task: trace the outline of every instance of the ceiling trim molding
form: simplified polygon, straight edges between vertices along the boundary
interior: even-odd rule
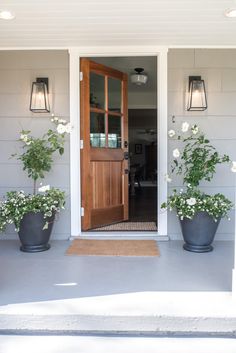
[[[31,46],[27,47],[17,47],[13,46],[11,47],[0,47],[0,51],[8,51],[13,50],[11,51],[16,51],[23,50],[21,51],[32,50],[36,50],[34,51],[39,50],[69,50],[69,47],[29,47]]]
[[[124,56],[124,53],[137,55],[141,54],[143,56],[154,56],[158,53],[162,52],[168,52],[168,46],[147,46],[92,46],[91,47],[81,46],[48,46],[44,47],[42,46],[38,47],[28,46],[21,47],[15,46],[4,47],[0,47],[0,51],[15,50],[67,50],[70,52],[75,52],[79,53],[83,55],[94,55],[95,52],[97,56],[114,56],[115,53],[118,56]]]
[[[236,49],[236,45],[169,45],[168,48],[171,49]]]
[[[79,53],[83,55],[93,56],[95,52],[97,56],[114,56],[114,54],[117,56],[124,56],[124,51],[128,54],[140,55],[145,56],[154,56],[158,53],[163,52],[168,52],[169,49],[236,49],[236,45],[187,45],[174,45],[152,46],[93,46],[89,47],[73,46],[45,46],[47,47],[42,46],[36,47],[31,46],[17,47],[19,46],[0,47],[0,51],[11,51],[38,50],[66,50],[69,52]]]

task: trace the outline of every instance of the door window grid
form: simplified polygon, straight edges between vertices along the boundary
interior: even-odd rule
[[[123,118],[122,107],[122,80],[112,78],[107,75],[100,75],[91,71],[90,76],[90,143],[91,147],[100,148],[122,148],[122,122]],[[114,98],[111,94],[109,95],[109,83],[114,91],[117,96],[120,89],[120,95],[118,98]],[[101,92],[95,91],[94,84],[97,83],[100,88],[104,89],[104,94]],[[112,96],[110,105],[109,103],[109,96]],[[101,121],[103,121],[102,125],[101,128]],[[103,80],[100,78],[104,78]]]

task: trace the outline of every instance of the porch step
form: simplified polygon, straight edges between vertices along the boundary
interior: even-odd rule
[[[211,317],[187,317],[165,316],[147,317],[149,316],[121,316],[117,317],[111,316],[104,316],[92,315],[90,316],[82,315],[1,315],[0,320],[0,334],[9,335],[37,335],[41,334],[52,335],[98,335],[125,336],[129,335],[134,336],[171,337],[213,337],[236,338],[236,318]]]
[[[190,293],[172,292],[144,293],[131,293],[116,295],[90,297],[29,303],[18,303],[0,307],[0,334],[41,334],[65,334],[126,335],[177,336],[201,336],[236,337],[236,306],[230,292],[212,293],[195,292]]]

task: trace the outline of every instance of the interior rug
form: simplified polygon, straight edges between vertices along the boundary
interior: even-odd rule
[[[93,231],[157,231],[157,227],[155,222],[122,222],[118,223],[101,227],[93,229]]]
[[[157,244],[155,240],[110,240],[78,239],[74,239],[66,252],[66,255],[96,256],[160,256],[159,250]]]

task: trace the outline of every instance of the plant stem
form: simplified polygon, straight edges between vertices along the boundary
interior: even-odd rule
[[[33,194],[36,195],[36,180],[34,180],[33,185]]]

